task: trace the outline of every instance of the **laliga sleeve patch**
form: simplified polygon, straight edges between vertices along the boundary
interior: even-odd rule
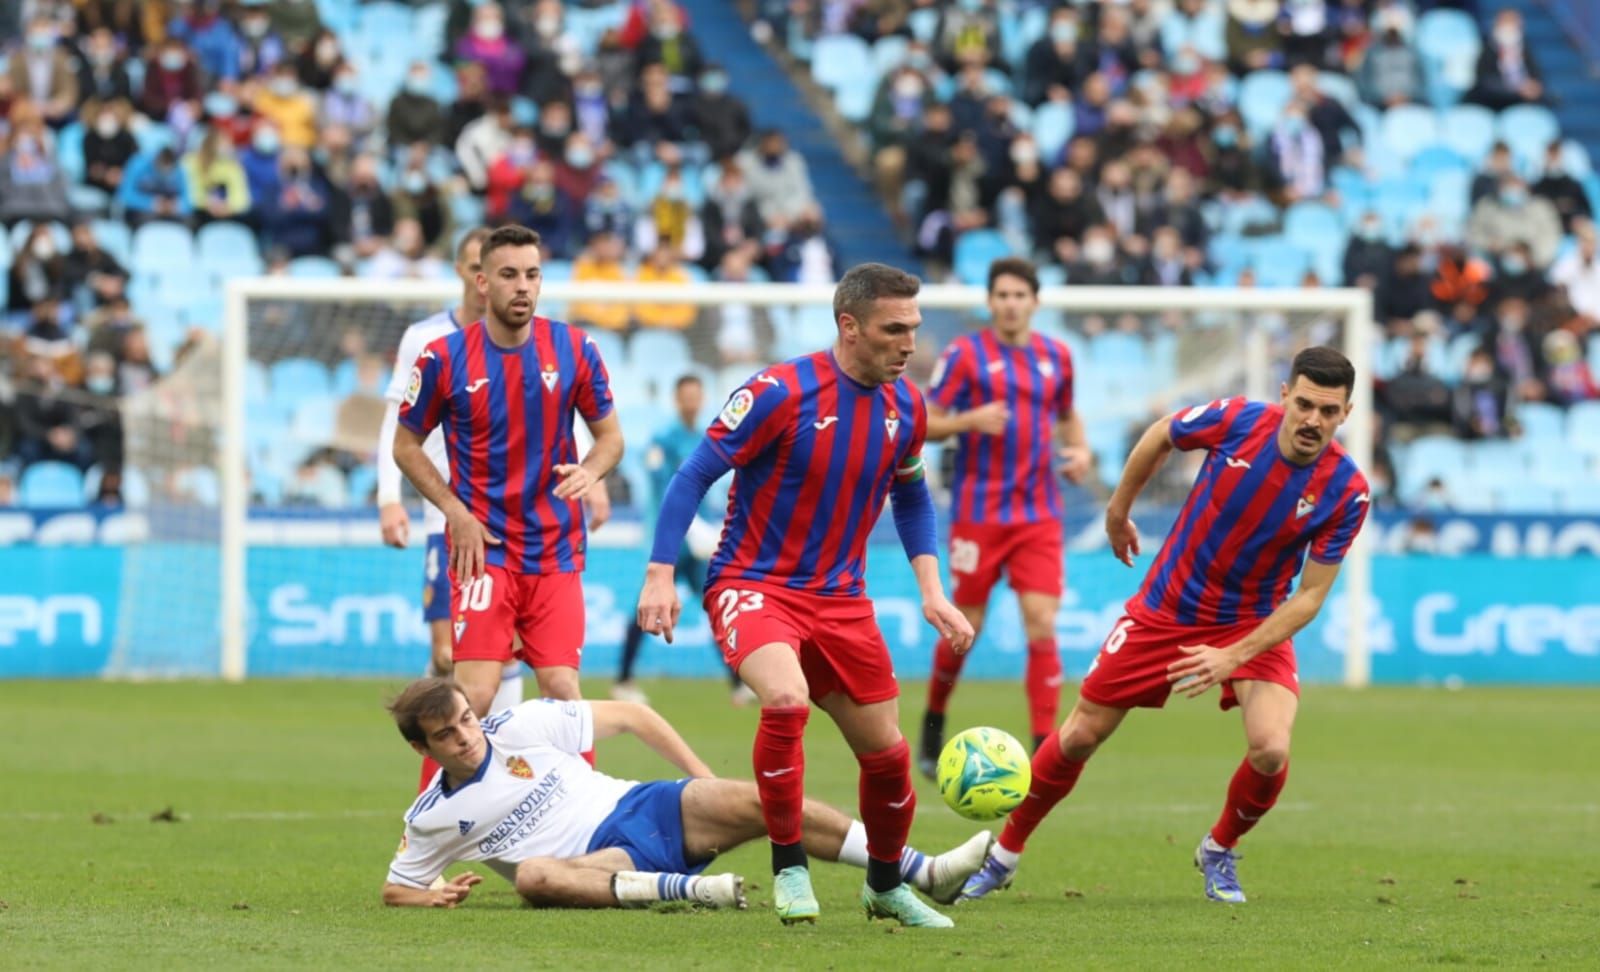
[[[718,416],[718,420],[728,431],[733,431],[738,428],[753,406],[754,396],[749,389],[741,388],[732,395]]]
[[[408,406],[415,405],[422,386],[422,373],[420,367],[412,367],[405,395],[405,402]]]

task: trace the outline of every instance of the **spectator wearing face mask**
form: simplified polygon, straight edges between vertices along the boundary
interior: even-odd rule
[[[330,88],[334,75],[344,60],[338,37],[330,30],[322,29],[300,53],[296,60],[295,74],[300,85],[315,92],[325,92]]]
[[[65,221],[71,213],[66,192],[66,180],[43,122],[35,112],[25,108],[12,112],[13,129],[9,147],[0,157],[0,221],[9,226],[20,220],[49,221]]]
[[[990,0],[957,0],[953,3],[942,6],[940,22],[935,37],[935,54],[942,67],[952,72],[969,63],[987,65],[1000,60],[1000,35],[998,14]]]
[[[587,233],[612,232],[623,238],[632,231],[634,212],[617,182],[612,178],[602,175],[591,194],[584,204],[584,226]]]
[[[1386,280],[1395,255],[1394,251],[1387,242],[1379,213],[1368,211],[1351,231],[1342,262],[1343,278],[1347,285],[1361,287],[1368,290],[1375,290]]]
[[[1519,401],[1542,401],[1547,396],[1541,377],[1541,362],[1534,336],[1529,329],[1530,309],[1527,303],[1519,298],[1511,297],[1496,304],[1494,326],[1488,344],[1498,368],[1507,378],[1513,393]]]
[[[279,135],[284,146],[308,149],[316,143],[317,102],[313,94],[303,87],[292,64],[281,64],[273,73],[264,88],[255,92],[253,106],[257,115],[270,122]]]
[[[280,183],[279,162],[282,146],[278,133],[269,121],[259,121],[254,128],[249,145],[240,154],[240,163],[245,173],[252,204],[250,221],[253,226],[259,227],[263,209],[277,196]]]
[[[506,27],[504,15],[499,3],[483,3],[474,10],[469,32],[458,40],[454,48],[455,58],[480,64],[485,69],[488,90],[495,95],[508,98],[518,93],[526,60],[525,51],[506,36]]]
[[[687,11],[673,0],[632,0],[625,21],[615,37],[620,48],[635,53],[650,35],[652,26],[669,11],[677,13],[680,30],[686,33],[691,28]]]
[[[1559,215],[1549,200],[1530,195],[1524,182],[1517,175],[1508,175],[1502,178],[1497,194],[1481,200],[1471,209],[1466,234],[1468,244],[1477,250],[1493,255],[1502,254],[1518,241],[1528,243],[1536,267],[1548,267],[1553,260],[1562,235]]]
[[[578,204],[556,185],[554,165],[548,161],[540,160],[529,167],[521,190],[510,198],[508,210],[508,220],[539,232],[544,259],[569,259],[575,255],[582,218]]]
[[[1563,231],[1570,234],[1577,220],[1590,218],[1593,214],[1587,195],[1583,187],[1567,170],[1562,144],[1559,140],[1553,140],[1546,148],[1542,175],[1532,188],[1532,195],[1549,200],[1556,209],[1561,219]]]
[[[1525,45],[1521,14],[1513,9],[1502,9],[1496,16],[1489,41],[1481,49],[1476,68],[1475,83],[1464,99],[1498,111],[1516,104],[1541,101],[1543,95],[1542,72],[1532,53]]]
[[[1034,42],[1028,51],[1024,62],[1022,96],[1024,101],[1035,107],[1047,100],[1063,101],[1076,91],[1090,71],[1087,51],[1080,46],[1080,24],[1077,11],[1068,5],[1053,10],[1045,36]]]
[[[654,7],[651,13],[649,31],[636,50],[641,63],[660,63],[667,70],[674,92],[685,93],[691,90],[695,79],[702,71],[703,59],[698,45],[686,29],[686,17],[675,4],[661,4]]]
[[[89,353],[85,358],[81,392],[83,400],[77,422],[94,462],[103,470],[120,470],[123,462],[123,431],[118,401],[117,362],[111,354],[102,351]]]
[[[567,138],[555,163],[555,178],[557,186],[580,207],[593,191],[602,176],[602,171],[597,152],[586,134],[581,131],[573,131]]]
[[[240,111],[238,100],[234,95],[224,91],[212,91],[202,101],[202,121],[206,127],[221,132],[237,149],[248,145],[254,130],[255,119],[252,115]]]
[[[8,297],[6,310],[11,313],[27,312],[37,303],[47,300],[62,300],[69,296],[70,284],[63,255],[59,253],[50,227],[43,223],[33,226],[23,244],[14,255],[8,271]]]
[[[180,15],[168,25],[168,36],[185,44],[194,54],[196,62],[210,84],[221,81],[236,81],[240,76],[241,41],[232,23],[220,14],[220,0],[187,0],[179,5]]]
[[[297,54],[303,51],[325,30],[314,0],[278,0],[269,6],[271,29],[282,37],[291,53]]]
[[[90,223],[81,221],[74,224],[71,231],[72,248],[65,257],[65,271],[68,290],[81,301],[80,306],[103,305],[124,295],[129,274],[116,258],[101,248]]]
[[[147,64],[144,84],[139,106],[145,115],[158,121],[166,121],[173,106],[178,103],[198,101],[204,93],[200,72],[187,49],[180,41],[169,39],[161,45],[153,63]]]
[[[79,82],[73,59],[65,47],[59,44],[56,25],[49,17],[39,16],[28,22],[23,49],[11,57],[9,67],[10,88],[17,95],[27,97],[37,104],[45,121],[54,128],[64,125],[77,109],[80,93]]]
[[[349,179],[344,191],[335,193],[332,221],[339,246],[348,248],[348,252],[343,254],[347,259],[364,260],[371,257],[386,244],[394,226],[393,208],[379,181],[377,159],[369,154],[360,154],[351,163]]]
[[[749,138],[753,129],[748,109],[742,100],[729,92],[730,80],[728,74],[720,65],[709,64],[700,72],[698,88],[689,108],[691,122],[697,138],[707,145],[712,159],[722,159],[735,155]]]
[[[116,36],[106,27],[91,32],[83,43],[83,59],[78,71],[79,96],[86,102],[106,103],[116,101],[126,101],[132,99],[132,84],[126,65],[119,52]]]
[[[1550,398],[1554,403],[1566,407],[1577,403],[1600,399],[1600,387],[1584,355],[1582,345],[1572,331],[1558,327],[1543,338],[1542,346],[1546,377],[1545,382]]]
[[[451,226],[449,209],[444,195],[427,174],[425,167],[426,151],[417,152],[415,147],[397,179],[391,198],[396,224],[395,238],[397,248],[400,243],[400,224],[407,220],[415,221],[420,230],[423,247],[436,246],[449,239]]]
[[[239,78],[248,79],[268,74],[288,57],[288,50],[284,38],[273,29],[269,14],[264,5],[246,7],[242,12],[239,23]]]
[[[757,145],[739,152],[738,161],[764,219],[777,215],[792,218],[814,203],[815,195],[804,158],[788,146],[786,137],[781,130],[769,129],[759,135]]]
[[[1276,177],[1283,188],[1283,195],[1288,202],[1320,198],[1325,188],[1327,159],[1324,155],[1323,137],[1307,122],[1305,106],[1292,101],[1284,112],[1271,137],[1270,145]]]
[[[327,255],[331,245],[329,219],[332,202],[331,188],[312,162],[307,152],[299,148],[287,148],[279,155],[280,172],[278,193],[262,211],[263,245],[284,247],[294,256]]]
[[[1548,294],[1551,288],[1542,271],[1533,265],[1531,250],[1525,241],[1517,241],[1500,255],[1497,268],[1489,288],[1489,300],[1494,303],[1509,297],[1515,297],[1535,304]]]
[[[445,262],[429,252],[423,227],[415,218],[403,217],[396,220],[391,244],[383,247],[365,265],[360,274],[365,278],[385,280],[402,279],[440,279],[450,271]]]
[[[509,101],[497,99],[483,115],[463,129],[455,144],[455,153],[458,164],[474,191],[483,191],[487,188],[490,166],[508,151],[513,140],[513,133],[518,130],[529,131],[529,126],[515,122]]]
[[[1378,40],[1366,49],[1358,75],[1358,85],[1365,101],[1385,107],[1418,102],[1423,92],[1422,60],[1403,34],[1394,15],[1380,18]]]
[[[66,386],[52,359],[43,354],[33,354],[29,360],[25,378],[20,383],[15,408],[17,427],[16,457],[25,465],[41,461],[66,462],[84,471],[93,463],[93,453],[80,428],[80,406],[65,394]]]
[[[663,245],[671,247],[677,259],[692,261],[701,257],[705,249],[704,229],[693,207],[688,201],[682,168],[672,167],[667,172],[654,198],[640,215],[634,226],[633,245],[636,252],[649,253]]]
[[[421,141],[432,142],[443,138],[444,122],[442,108],[432,95],[431,68],[426,62],[418,61],[411,65],[401,89],[390,102],[386,115],[385,126],[390,144],[406,145]]]
[[[906,64],[886,77],[878,86],[868,124],[874,148],[874,165],[881,194],[898,202],[908,162],[907,153],[921,126],[921,122],[935,102],[926,78],[918,69]]]
[[[183,158],[183,163],[191,208],[199,214],[201,222],[242,218],[250,210],[252,203],[247,176],[237,156],[231,140],[221,130],[211,130],[204,136],[197,147]]]
[[[349,131],[355,141],[363,141],[375,130],[377,123],[377,114],[372,104],[361,91],[356,69],[352,64],[345,62],[335,72],[331,88],[323,97],[319,114],[319,126],[324,129],[333,126],[341,127]]]
[[[674,95],[670,87],[670,79],[665,67],[657,63],[648,63],[640,72],[638,93],[630,99],[625,110],[613,114],[611,138],[617,145],[642,151],[651,150],[659,143],[681,143],[687,139],[690,121],[686,105]]]
[[[486,216],[492,224],[510,220],[509,211],[512,196],[523,188],[529,170],[540,155],[532,128],[518,125],[511,131],[511,137],[504,150],[490,162],[486,174],[484,187]]]

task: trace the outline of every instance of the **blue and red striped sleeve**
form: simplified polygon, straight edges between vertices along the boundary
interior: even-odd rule
[[[1313,539],[1308,556],[1316,562],[1328,565],[1336,565],[1341,563],[1363,525],[1370,506],[1370,491],[1363,475],[1357,473],[1347,490],[1336,515],[1330,518]]]
[[[426,436],[440,423],[449,394],[446,361],[446,338],[440,338],[427,346],[418,357],[411,370],[404,398],[401,403],[398,416],[400,424],[419,435]]]
[[[1071,415],[1073,407],[1075,375],[1070,350],[1064,342],[1051,341],[1057,353],[1059,376],[1055,403],[1057,420],[1064,419]]]
[[[593,422],[603,419],[613,411],[614,406],[608,372],[595,342],[578,329],[573,329],[573,333],[580,343],[579,372],[576,393],[576,407],[586,421]]]
[[[734,391],[707,430],[706,439],[719,455],[734,467],[743,466],[752,460],[781,435],[793,409],[791,392],[782,381],[764,373]]]
[[[969,386],[972,380],[973,356],[969,353],[963,353],[966,342],[959,340],[950,344],[936,363],[928,395],[930,399],[942,409],[949,411],[970,400]]]
[[[1225,398],[1189,409],[1174,416],[1170,424],[1170,441],[1179,450],[1212,449],[1225,440],[1232,426],[1247,403],[1245,399]]]

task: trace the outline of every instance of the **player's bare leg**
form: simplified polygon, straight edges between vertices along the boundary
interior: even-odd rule
[[[682,808],[685,856],[694,861],[727,852],[766,833],[758,791],[753,782],[716,779],[695,779],[683,789]],[[981,866],[993,835],[984,830],[946,853],[931,857],[908,845],[901,855],[902,878],[938,900],[950,901],[958,893],[965,880]],[[869,859],[864,825],[825,803],[806,798],[803,807],[803,844],[808,855],[865,869]]]
[[[1035,751],[1057,725],[1063,672],[1056,638],[1055,625],[1060,606],[1060,598],[1052,594],[1030,591],[1019,592],[1019,604],[1027,645],[1027,656],[1025,684],[1030,714],[1030,730]]]
[[[714,907],[744,907],[743,879],[732,874],[698,876],[657,874],[637,872],[629,855],[618,848],[609,848],[577,859],[532,858],[518,863],[515,882],[517,892],[533,906],[567,908],[602,908],[641,904],[663,900],[688,900]]]
[[[534,672],[541,698],[568,700],[581,700],[578,669],[568,666],[534,667]]]
[[[803,841],[804,767],[803,736],[809,713],[809,689],[794,646],[774,641],[751,652],[740,664],[739,675],[760,699],[761,711],[752,757],[764,823],[771,845],[775,909],[785,925],[800,921],[815,922],[820,910],[811,886]]]
[[[1232,903],[1246,900],[1236,876],[1234,846],[1273,807],[1287,780],[1291,735],[1299,701],[1291,690],[1277,683],[1255,680],[1242,680],[1231,683],[1239,700],[1248,752],[1230,781],[1225,804],[1215,825],[1202,840],[1194,859],[1204,874],[1206,895],[1212,899]]]
[[[954,923],[918,899],[906,884],[901,871],[901,861],[915,810],[916,796],[910,775],[910,750],[898,726],[898,699],[860,705],[839,691],[817,700],[818,706],[828,713],[855,754],[860,768],[859,785],[860,811],[868,842],[867,874],[861,900],[869,918],[892,918],[909,927],[947,928]]]
[[[1010,815],[983,868],[968,881],[961,894],[962,901],[978,898],[1009,886],[1028,838],[1051,810],[1072,791],[1087,761],[1116,730],[1129,710],[1100,705],[1080,697],[1057,732],[1042,743],[1036,751],[1032,763],[1032,779],[1027,796]]]
[[[454,664],[454,678],[466,695],[469,704],[480,719],[488,715],[494,697],[499,688],[504,665],[499,660],[460,660]]]
[[[968,653],[958,654],[952,649],[946,639],[940,638],[936,644],[934,662],[930,676],[927,705],[922,718],[917,761],[919,771],[930,780],[936,779],[938,759],[943,747],[946,709]],[[955,605],[972,626],[975,633],[974,644],[981,633],[986,616],[987,604],[973,605]]]

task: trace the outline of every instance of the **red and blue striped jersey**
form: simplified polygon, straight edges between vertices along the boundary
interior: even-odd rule
[[[1126,604],[1127,614],[1138,619],[1190,625],[1223,625],[1268,617],[1288,596],[1307,555],[1322,564],[1340,564],[1360,529],[1371,505],[1367,481],[1345,449],[1335,440],[1310,465],[1300,466],[1283,457],[1276,440],[1285,413],[1281,405],[1229,397],[1178,414],[1171,422],[1171,441],[1179,450],[1205,449],[1208,453],[1178,518],[1138,591]]]
[[[577,327],[535,316],[530,337],[520,348],[502,349],[492,343],[482,320],[430,343],[416,359],[398,421],[423,437],[442,423],[453,492],[502,544],[486,546],[487,563],[520,573],[539,574],[582,570],[587,529],[578,499],[556,500],[554,465],[578,462],[573,426],[575,412],[592,422],[608,416],[613,408],[608,375],[595,344]]]
[[[1005,344],[988,328],[956,338],[947,348],[936,366],[929,398],[948,411],[963,411],[995,401],[1005,402],[1011,416],[1003,434],[991,436],[969,431],[958,436],[952,497],[952,520],[957,523],[1012,524],[1062,518],[1063,505],[1054,465],[1054,424],[1072,413],[1073,369],[1069,348],[1062,342],[1034,332],[1021,348]]]
[[[710,445],[736,469],[722,539],[708,569],[709,583],[733,580],[757,581],[825,595],[858,596],[863,592],[866,544],[897,476],[910,479],[922,476],[921,451],[926,433],[926,408],[920,391],[906,379],[875,387],[862,386],[844,373],[830,349],[767,368],[733,393],[706,433]]]

